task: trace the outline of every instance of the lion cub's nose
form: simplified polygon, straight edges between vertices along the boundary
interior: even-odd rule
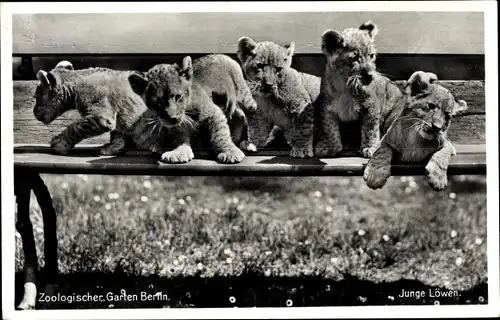
[[[366,69],[362,69],[361,72],[361,77],[364,83],[369,84],[373,79],[373,72],[370,71]]]

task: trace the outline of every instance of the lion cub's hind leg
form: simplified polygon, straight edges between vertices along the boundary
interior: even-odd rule
[[[111,131],[110,134],[110,142],[104,145],[100,148],[99,153],[101,155],[115,155],[121,153],[125,148],[126,143],[126,139],[125,135],[116,131]]]

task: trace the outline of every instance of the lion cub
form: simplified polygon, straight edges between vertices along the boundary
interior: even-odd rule
[[[64,113],[70,110],[77,110],[82,117],[69,125],[59,134],[53,137],[50,143],[53,150],[57,153],[65,155],[78,143],[85,139],[97,136],[110,131],[111,141],[100,149],[100,155],[109,155],[116,154],[124,149],[127,135],[135,130],[135,126],[140,123],[144,113],[148,110],[145,104],[132,90],[128,82],[128,77],[133,71],[122,71],[105,68],[92,68],[76,70],[69,61],[61,61],[49,72],[42,70],[38,71],[37,78],[40,82],[36,89],[35,96],[36,101],[33,111],[36,119],[47,125]]]
[[[337,156],[343,149],[340,131],[340,123],[361,120],[361,154],[367,158],[371,157],[380,140],[380,128],[382,121],[390,111],[389,104],[385,101],[397,98],[399,92],[396,85],[377,72],[375,63],[376,57],[375,38],[378,32],[377,26],[369,20],[358,28],[348,28],[340,32],[329,30],[325,31],[322,36],[322,50],[326,57],[326,68],[321,87],[321,93],[315,107],[317,114],[315,152],[315,156]],[[364,95],[360,94],[360,86],[376,83],[365,90],[374,90],[370,94],[381,99],[371,99],[365,102]]]
[[[402,98],[397,100],[389,117],[384,125],[382,138],[379,146],[365,168],[363,177],[369,187],[375,190],[384,186],[391,173],[391,164],[393,160],[408,163],[428,162],[425,168],[427,175],[427,179],[430,186],[437,191],[444,189],[447,184],[447,169],[451,156],[456,153],[455,149],[446,134],[451,122],[452,117],[459,112],[465,111],[468,107],[466,102],[455,98],[448,89],[436,83],[437,78],[436,74],[420,71],[416,71],[408,80],[405,87],[405,94]]]
[[[198,131],[200,126],[207,127],[211,143],[217,154],[217,161],[221,163],[237,163],[242,161],[245,156],[232,140],[231,134],[227,119],[232,117],[242,109],[251,112],[255,111],[256,105],[244,80],[242,72],[237,62],[225,55],[210,55],[197,59],[193,64],[189,55],[183,58],[182,65],[174,64],[161,64],[154,66],[145,74],[136,73],[129,76],[129,82],[134,91],[144,100],[148,108],[154,111],[165,135],[173,145],[173,150],[164,152],[161,157],[162,161],[169,163],[183,163],[192,160],[194,156],[191,146],[191,140]],[[227,108],[216,105],[213,100],[214,95],[222,96],[227,102]]]
[[[248,141],[242,142],[241,147],[249,151],[256,151],[264,147],[278,130],[282,130],[287,141],[291,147],[290,156],[295,157],[313,157],[314,109],[311,103],[319,96],[320,78],[315,76],[299,72],[291,67],[295,45],[293,41],[287,46],[282,46],[270,41],[258,42],[248,37],[241,37],[238,41],[238,57],[249,86],[258,106],[256,113],[247,115],[248,121]]]

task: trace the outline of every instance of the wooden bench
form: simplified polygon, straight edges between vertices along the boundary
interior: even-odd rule
[[[452,31],[442,27],[444,17],[431,12],[423,18],[416,13],[406,12],[386,18],[387,13],[259,13],[259,25],[253,22],[256,14],[242,13],[207,13],[120,15],[58,15],[57,20],[50,15],[25,15],[13,17],[14,121],[14,144],[15,191],[18,205],[18,229],[21,235],[26,259],[24,269],[26,286],[22,309],[30,308],[37,267],[37,262],[31,223],[29,219],[29,202],[31,189],[35,194],[43,212],[45,235],[45,271],[49,283],[57,281],[57,261],[56,214],[47,188],[40,177],[40,173],[67,174],[160,175],[199,175],[340,176],[360,176],[367,161],[352,150],[346,150],[341,157],[325,159],[295,159],[288,156],[288,147],[278,142],[267,149],[256,154],[249,154],[240,164],[228,165],[217,164],[205,151],[195,150],[196,159],[186,164],[166,164],[158,162],[158,156],[142,150],[130,150],[119,156],[97,156],[96,152],[99,145],[109,141],[108,134],[83,141],[67,157],[52,154],[48,145],[50,138],[79,116],[74,112],[69,112],[46,127],[34,118],[32,110],[34,103],[33,95],[36,85],[35,74],[40,69],[50,70],[59,60],[70,60],[77,69],[93,66],[100,66],[118,69],[135,69],[144,71],[155,64],[178,62],[188,53],[193,59],[208,53],[225,53],[235,58],[236,42],[240,36],[247,35],[259,40],[271,40],[284,44],[293,40],[297,43],[293,66],[298,70],[317,75],[323,74],[325,63],[319,47],[319,35],[326,29],[352,27],[370,19],[377,23],[381,31],[377,41],[379,56],[377,64],[379,69],[399,81],[406,80],[414,70],[432,71],[439,76],[441,84],[450,89],[457,98],[466,100],[470,108],[466,113],[454,119],[448,135],[456,146],[457,155],[453,157],[448,170],[448,175],[469,174],[486,174],[484,64],[482,37],[482,15],[472,13],[448,13],[454,27]],[[424,175],[424,165],[393,164],[392,175]],[[422,30],[434,30],[441,31],[438,42],[429,47],[430,40],[422,40]],[[76,23],[82,31],[65,33]],[[123,30],[123,20],[128,21],[127,30]]]

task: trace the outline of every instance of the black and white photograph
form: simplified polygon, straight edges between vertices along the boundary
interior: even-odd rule
[[[496,1],[426,1],[208,2],[91,2],[1,3],[2,211],[2,318],[11,319],[267,318],[500,316],[498,174],[498,86],[497,7]]]

